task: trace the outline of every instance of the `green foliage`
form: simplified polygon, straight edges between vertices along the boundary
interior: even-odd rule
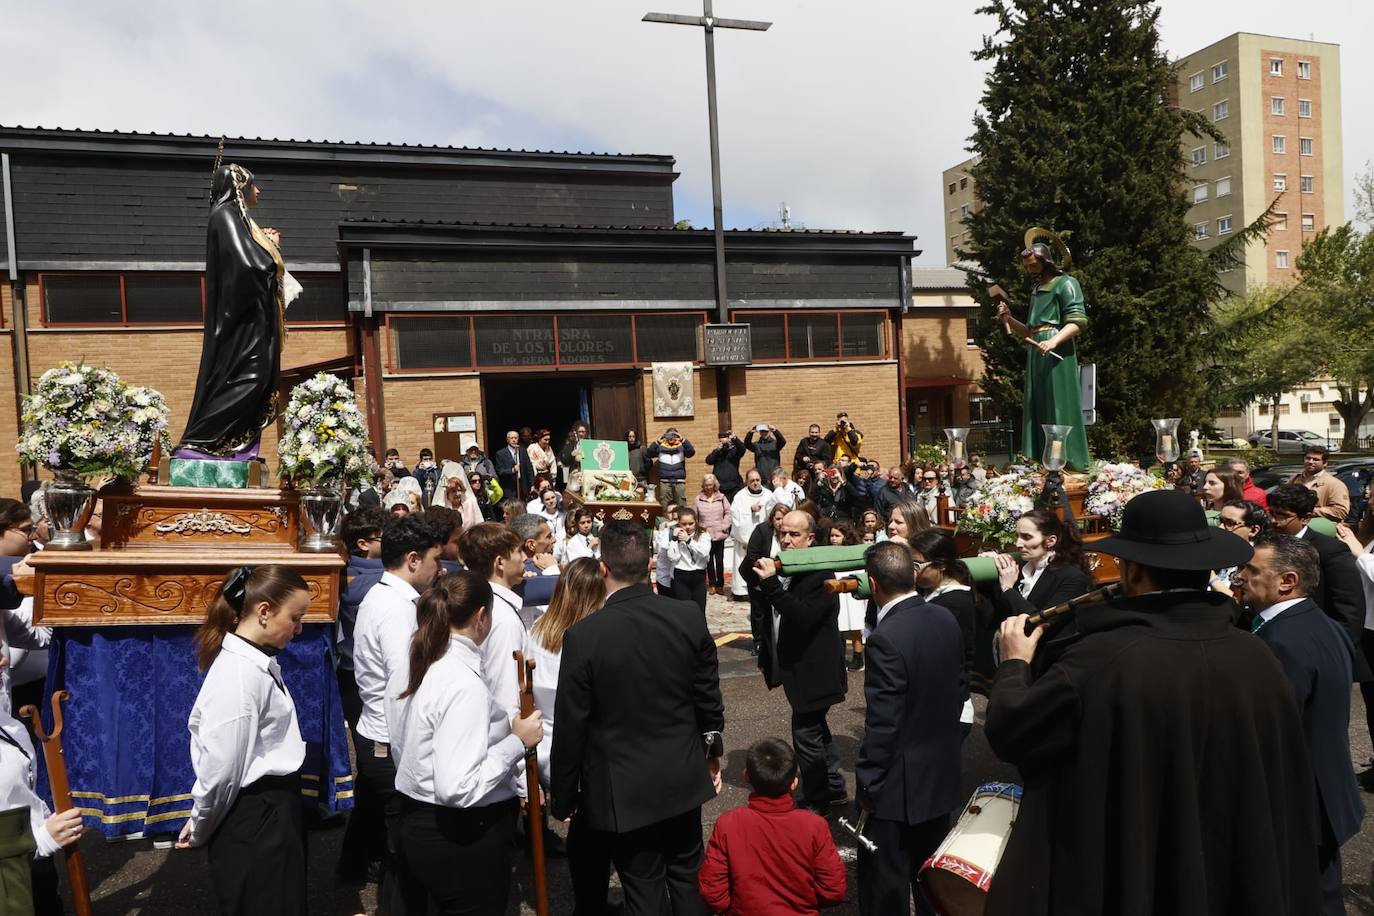
[[[1151,417],[1180,416],[1183,428],[1199,427],[1213,415],[1220,372],[1208,357],[1213,305],[1224,297],[1215,266],[1253,236],[1254,226],[1216,255],[1192,246],[1183,145],[1185,135],[1217,136],[1202,115],[1172,105],[1177,73],[1159,43],[1156,5],[1146,0],[991,0],[980,10],[996,18],[996,31],[974,57],[993,62],[969,147],[982,158],[972,169],[984,208],[967,220],[971,239],[959,258],[975,263],[985,276],[969,283],[982,308],[978,331],[988,358],[984,387],[996,400],[1014,407],[1021,404],[1025,357],[1023,345],[1002,333],[984,285],[998,282],[1013,299],[1013,312],[1024,319],[1030,292],[1018,260],[1025,230],[1038,225],[1059,231],[1074,253],[1074,273],[1083,285],[1091,323],[1079,339],[1080,361],[1098,364],[1098,423],[1087,430],[1094,453],[1140,455],[1152,451]]]
[[[947,460],[945,446],[924,442],[917,445],[910,459],[917,464],[941,464]]]

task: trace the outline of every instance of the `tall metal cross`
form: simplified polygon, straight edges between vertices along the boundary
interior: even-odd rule
[[[715,64],[714,29],[724,28],[765,31],[771,26],[771,22],[718,18],[713,15],[712,0],[703,0],[703,13],[700,17],[694,16],[660,13],[647,13],[641,21],[703,27],[705,39],[706,71],[712,181],[715,257],[715,277],[718,323],[729,323],[729,308],[726,282],[725,245],[723,228]]]

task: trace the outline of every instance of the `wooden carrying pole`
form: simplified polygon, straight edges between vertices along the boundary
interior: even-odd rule
[[[61,739],[63,720],[61,704],[71,696],[66,690],[60,690],[53,693],[51,700],[53,728],[50,734],[45,731],[37,707],[30,705],[19,710],[21,716],[31,719],[33,730],[41,743],[55,809],[59,813],[74,807],[71,795],[66,764]],[[81,852],[76,844],[63,848],[76,916],[94,916],[88,881]]]
[[[546,861],[544,846],[544,832],[545,826],[536,746],[527,748],[525,754],[526,770],[528,826],[531,848],[535,895],[535,907],[537,916],[549,916]],[[534,711],[532,675],[536,665],[535,660],[526,660],[523,652],[516,650],[513,655],[516,666],[520,700],[520,717],[525,718]]]

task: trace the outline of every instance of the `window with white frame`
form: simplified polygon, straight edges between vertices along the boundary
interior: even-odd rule
[[[969,215],[969,205],[961,205],[960,210],[960,215],[961,219],[967,219]]]
[[[1212,119],[1214,122],[1223,120],[1229,117],[1229,100],[1223,100],[1216,103],[1212,106]]]
[[[1212,67],[1212,82],[1217,83],[1227,78],[1229,71],[1229,61],[1222,61]]]
[[[1215,194],[1218,198],[1231,195],[1231,177],[1217,179],[1216,184]]]
[[[1298,99],[1298,116],[1301,118],[1312,118],[1312,101],[1309,99]]]
[[[1204,202],[1208,199],[1208,185],[1204,183],[1195,186],[1193,192],[1193,204]]]
[[[1190,76],[1189,81],[1190,92],[1197,92],[1204,88],[1205,82],[1205,78],[1203,72],[1199,72]]]
[[[1273,177],[1273,190],[1279,192],[1283,192],[1287,190],[1287,181],[1286,174],[1280,173],[1275,173]]]
[[[1289,268],[1289,251],[1280,250],[1275,252],[1275,264],[1276,268],[1283,269]]]
[[[1232,230],[1232,216],[1228,215],[1217,219],[1217,235],[1229,234]]]
[[[1285,114],[1285,101],[1284,97],[1279,96],[1277,97],[1271,97],[1271,115],[1281,116]]]
[[[1303,232],[1315,232],[1315,214],[1305,213],[1301,217],[1301,227]]]
[[[1311,63],[1306,61],[1299,61],[1297,64],[1297,75],[1299,79],[1306,80],[1311,79]]]
[[[1283,60],[1280,58],[1271,58],[1269,61],[1269,72],[1271,76],[1282,76],[1283,68]]]
[[[1313,138],[1300,138],[1300,155],[1307,156],[1313,155],[1314,143]]]
[[[1308,175],[1303,175],[1300,179],[1300,189],[1301,193],[1314,193],[1315,183],[1314,176]]]
[[[1204,222],[1200,222],[1195,224],[1194,225],[1194,235],[1195,239],[1205,239],[1209,237],[1208,230],[1208,223]]]
[[[1286,151],[1286,137],[1281,135],[1276,135],[1272,137],[1272,152],[1277,155],[1283,155]]]
[[[1198,166],[1206,164],[1207,160],[1207,155],[1205,147],[1199,147],[1192,150],[1192,161],[1193,165]]]
[[[1218,141],[1214,143],[1214,159],[1220,159],[1225,158],[1230,156],[1230,151],[1228,143]]]

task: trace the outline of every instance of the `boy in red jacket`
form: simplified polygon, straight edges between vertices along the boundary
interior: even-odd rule
[[[699,875],[699,891],[712,912],[752,916],[780,914],[818,913],[821,907],[842,904],[846,891],[846,874],[826,822],[814,812],[795,809],[792,796],[799,782],[795,755],[789,743],[769,737],[752,744],[746,756],[746,778],[752,790],[747,806],[727,811],[716,822]]]

